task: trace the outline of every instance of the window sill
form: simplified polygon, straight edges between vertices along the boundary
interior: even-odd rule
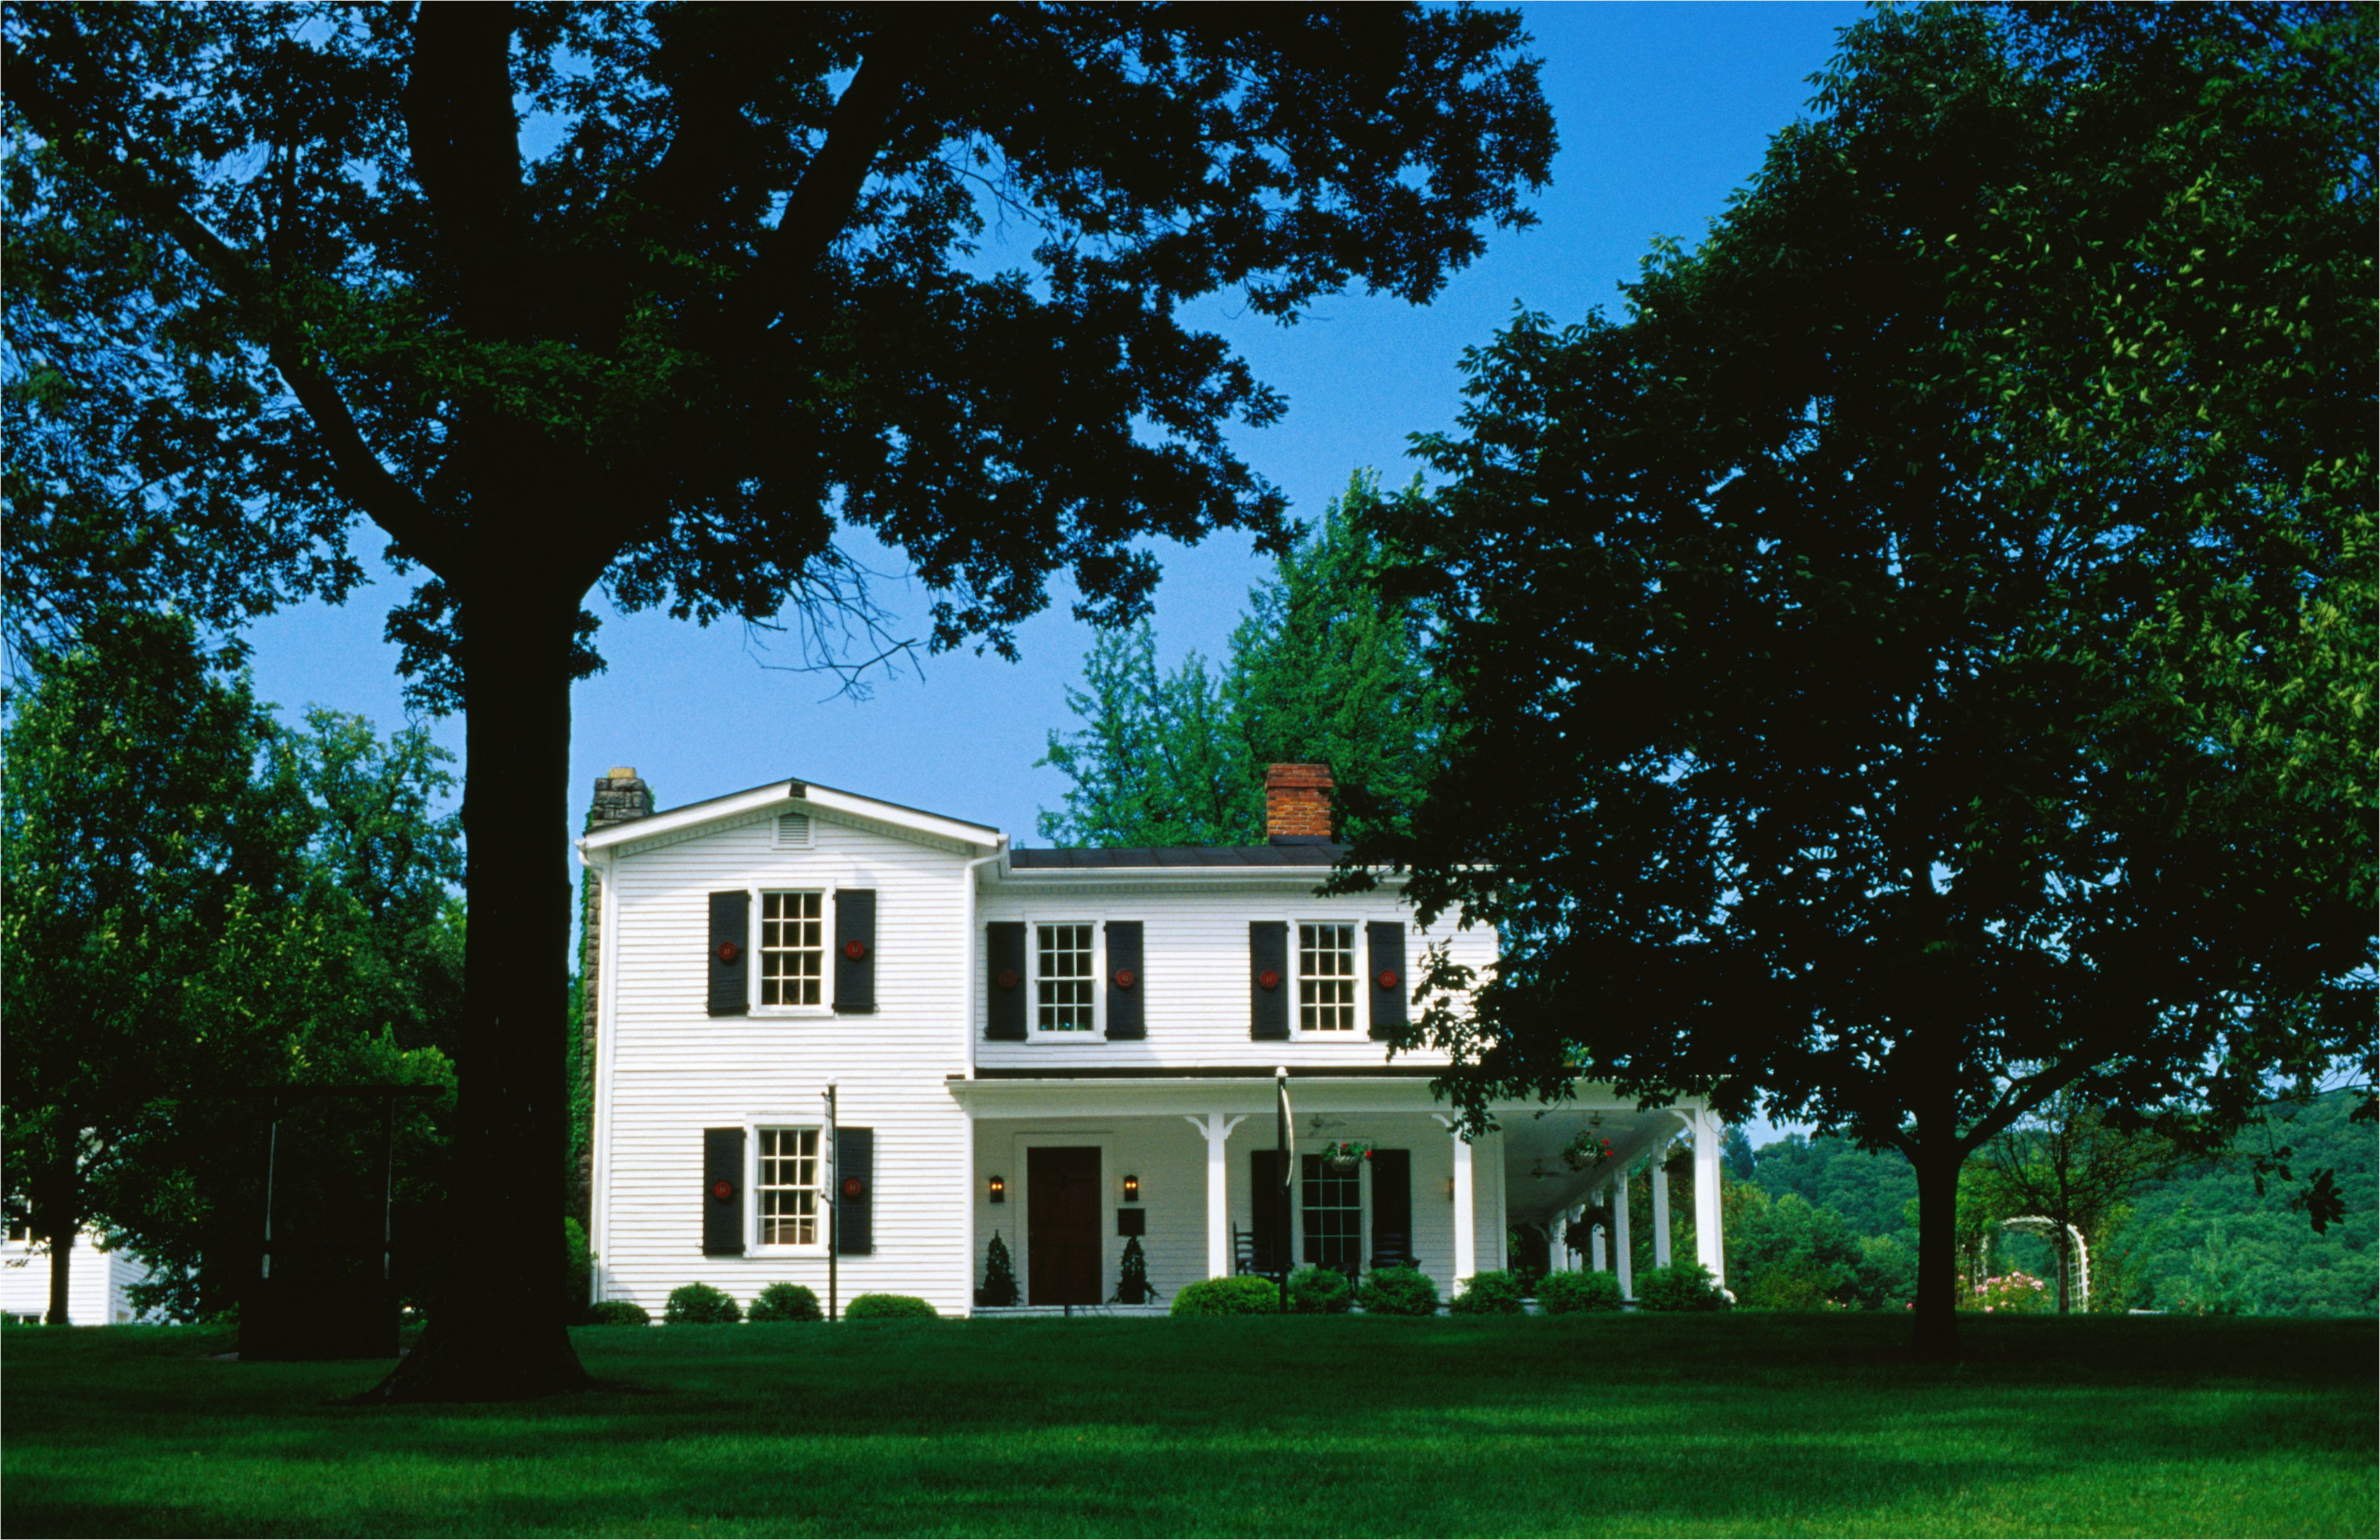
[[[832,1019],[837,1014],[831,1006],[820,1005],[798,1006],[753,1006],[748,1013],[755,1019]]]
[[[747,1255],[757,1258],[782,1259],[824,1259],[827,1255],[827,1247],[822,1243],[805,1244],[757,1244],[748,1248]]]

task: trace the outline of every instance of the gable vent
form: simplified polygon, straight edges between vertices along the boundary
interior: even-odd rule
[[[812,844],[811,820],[807,813],[786,813],[778,816],[775,821],[775,844],[777,848],[807,848]]]

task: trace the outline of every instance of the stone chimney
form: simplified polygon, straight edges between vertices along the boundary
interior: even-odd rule
[[[1270,843],[1309,844],[1329,843],[1332,834],[1330,794],[1335,782],[1327,764],[1294,763],[1269,765],[1266,779],[1267,833]]]
[[[651,815],[654,809],[651,791],[632,768],[615,767],[596,780],[587,824],[589,831]]]
[[[582,871],[581,991],[578,1061],[573,1088],[574,1099],[592,1110],[599,1027],[601,903],[600,879],[592,869]],[[652,792],[633,768],[615,767],[596,780],[586,825],[589,831],[651,816],[654,810]],[[591,1224],[592,1126],[576,1130],[576,1160],[571,1173],[570,1211],[584,1227]]]

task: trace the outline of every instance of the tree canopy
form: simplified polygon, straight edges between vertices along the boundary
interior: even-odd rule
[[[1050,732],[1044,759],[1072,779],[1062,810],[1042,814],[1039,833],[1066,843],[1118,846],[1258,843],[1266,838],[1264,783],[1267,766],[1282,762],[1327,762],[1347,805],[1342,834],[1403,820],[1425,783],[1446,707],[1446,691],[1421,661],[1427,619],[1415,605],[1385,596],[1378,580],[1386,559],[1366,518],[1382,498],[1376,475],[1358,471],[1311,533],[1280,556],[1269,577],[1252,591],[1219,678],[1195,651],[1169,673],[1157,665],[1155,637],[1148,624],[1101,636],[1086,658],[1084,685],[1066,697],[1081,725],[1071,733]],[[1404,501],[1419,497],[1417,486],[1395,495]]]
[[[466,711],[468,935],[458,1145],[480,1179],[457,1192],[457,1234],[558,1232],[565,1141],[569,683],[597,664],[586,597],[599,584],[618,608],[796,626],[845,667],[908,639],[880,633],[844,530],[889,547],[936,593],[930,644],[1002,649],[1063,572],[1093,620],[1128,621],[1158,575],[1146,538],[1247,529],[1270,549],[1286,538],[1280,496],[1228,449],[1227,425],[1271,421],[1284,404],[1183,307],[1219,291],[1286,323],[1318,297],[1353,286],[1426,302],[1495,228],[1523,224],[1553,152],[1553,127],[1513,13],[1465,7],[488,6],[10,7],[4,14],[9,228],[9,612],[28,627],[70,628],[103,604],[171,600],[212,624],[355,584],[352,531],[369,518],[419,584],[390,623],[419,699]],[[516,1268],[464,1272],[386,1393],[481,1398],[584,1385],[549,1289]],[[1020,261],[986,245],[994,220],[1033,242]]]
[[[1410,833],[1368,840],[1350,859],[1410,866],[1416,902],[1496,924],[1504,952],[1466,1013],[1433,1011],[1414,1031],[1458,1052],[1464,1092],[1560,1091],[1580,1070],[1647,1097],[1705,1090],[1722,1110],[1811,1120],[1910,1156],[1922,1194],[1920,1341],[1949,1345],[1956,1176],[1971,1151],[2064,1088],[2213,1137],[2285,1089],[2309,1094],[2344,1066],[2370,1082],[2374,674],[2372,13],[2346,8],[2092,10],[1885,10],[1848,30],[1808,119],[1786,130],[1699,249],[1658,249],[1619,319],[1559,329],[1531,314],[1473,356],[1461,432],[1420,441],[1447,484],[1425,510],[1389,511],[1403,583],[1444,617],[1430,660],[1458,692],[1446,760]]]
[[[0,860],[10,899],[0,939],[9,1204],[53,1249],[53,1320],[63,1320],[69,1239],[87,1225],[138,1250],[153,1272],[143,1301],[181,1318],[230,1304],[255,1182],[259,1108],[243,1094],[261,1085],[350,1080],[448,1082],[462,987],[458,827],[433,806],[449,784],[439,751],[418,728],[382,741],[363,721],[317,709],[301,731],[281,727],[221,657],[200,649],[187,618],[130,612],[93,618],[75,647],[36,650],[6,729]],[[407,1196],[439,1180],[431,1134],[407,1122]]]

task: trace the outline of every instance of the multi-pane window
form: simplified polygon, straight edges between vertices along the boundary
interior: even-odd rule
[[[1305,1263],[1334,1268],[1354,1278],[1361,1267],[1362,1194],[1360,1166],[1341,1170],[1317,1155],[1305,1155],[1302,1160],[1301,1208]]]
[[[1352,1031],[1355,1025],[1354,925],[1301,923],[1299,928],[1300,1026],[1305,1030]]]
[[[1094,1024],[1093,926],[1069,923],[1038,925],[1037,933],[1038,1028],[1055,1031],[1091,1031]]]
[[[821,1002],[824,948],[822,934],[823,894],[817,891],[768,891],[761,893],[760,1001],[764,1005],[816,1005]]]
[[[757,1184],[759,1243],[766,1245],[808,1245],[819,1242],[819,1140],[818,1129],[759,1129],[759,1173]]]

